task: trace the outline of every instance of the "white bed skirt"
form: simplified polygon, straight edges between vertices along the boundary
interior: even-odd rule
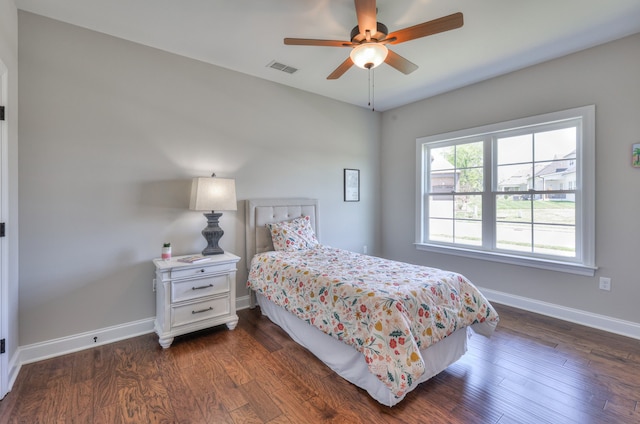
[[[401,401],[404,397],[396,398],[389,390],[375,375],[371,374],[366,363],[363,355],[352,347],[326,334],[270,301],[260,294],[256,294],[257,300],[263,314],[289,334],[293,340],[307,349],[338,374],[351,383],[367,391],[369,395],[383,405],[392,406]],[[456,331],[446,338],[420,352],[425,364],[425,372],[409,391],[413,390],[421,383],[438,374],[460,358],[467,350],[467,335],[472,335],[467,327]]]

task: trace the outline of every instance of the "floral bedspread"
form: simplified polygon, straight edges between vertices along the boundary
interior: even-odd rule
[[[490,335],[498,321],[498,314],[475,286],[462,275],[448,271],[392,261],[320,245],[312,249],[290,252],[268,252],[256,255],[251,262],[248,285],[272,301],[328,334],[354,347],[364,355],[370,371],[380,379],[396,397],[401,397],[425,371],[425,366],[419,351],[445,338],[457,329],[477,323],[486,322],[489,329],[484,335]]]

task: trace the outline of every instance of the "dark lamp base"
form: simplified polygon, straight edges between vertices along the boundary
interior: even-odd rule
[[[219,247],[218,243],[225,232],[219,227],[219,219],[222,213],[211,212],[202,214],[207,218],[208,225],[202,230],[202,234],[207,241],[207,247],[202,251],[202,255],[207,256],[211,255],[224,254],[223,249]]]

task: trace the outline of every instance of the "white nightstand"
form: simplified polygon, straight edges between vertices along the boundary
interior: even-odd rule
[[[225,323],[230,330],[234,329],[238,321],[235,305],[236,265],[241,258],[226,252],[224,254],[207,256],[212,260],[195,264],[179,262],[180,257],[175,257],[168,261],[157,259],[152,260],[156,267],[156,278],[154,284],[156,295],[156,311],[155,330],[159,337],[159,343],[164,348],[168,348],[176,336]]]

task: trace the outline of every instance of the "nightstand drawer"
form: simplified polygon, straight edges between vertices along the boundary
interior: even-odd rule
[[[208,264],[206,263],[199,266],[186,268],[179,268],[171,270],[171,278],[173,279],[186,278],[201,275],[217,273],[226,273],[236,270],[236,263]]]
[[[229,291],[229,274],[222,274],[205,278],[201,278],[177,282],[173,282],[171,290],[172,302],[176,302],[186,300],[208,296],[221,293],[225,293]]]
[[[229,313],[229,296],[224,296],[222,297],[201,302],[196,302],[175,307],[172,306],[171,327],[183,325],[224,315]]]

